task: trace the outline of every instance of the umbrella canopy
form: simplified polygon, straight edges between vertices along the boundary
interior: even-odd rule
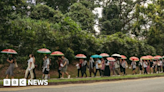
[[[136,57],[132,56],[134,57],[130,57],[130,60],[133,61],[139,61],[139,59],[140,58]]]
[[[153,59],[153,56],[149,55],[146,56],[150,59]]]
[[[1,51],[1,53],[12,54],[17,54],[17,52],[15,50],[11,49],[5,49]]]
[[[102,58],[102,56],[98,55],[93,55],[90,57],[95,58]]]
[[[112,57],[117,58],[121,58],[121,55],[119,54],[112,54]]]
[[[83,54],[78,54],[74,57],[77,58],[88,58]]]
[[[110,61],[114,61],[116,60],[112,57],[108,57],[107,60]]]
[[[162,59],[162,56],[158,55],[156,56],[154,56],[154,58],[155,60],[160,59]]]
[[[38,53],[49,54],[52,52],[48,49],[44,48],[37,50]]]
[[[121,55],[121,59],[127,59],[127,57],[123,55]]]
[[[51,55],[56,56],[63,56],[65,55],[61,52],[59,51],[55,51],[51,53]]]
[[[141,59],[144,60],[148,60],[151,59],[147,56],[142,56]]]
[[[109,54],[105,53],[101,53],[100,56],[105,57],[109,57]]]

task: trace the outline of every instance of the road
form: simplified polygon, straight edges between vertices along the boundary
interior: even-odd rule
[[[14,88],[0,88],[0,91],[5,92],[5,91],[12,92],[164,92],[164,77],[160,77],[158,78],[149,78],[133,80],[123,80],[119,81],[103,82],[92,83],[84,84],[73,84],[50,86],[34,86]]]

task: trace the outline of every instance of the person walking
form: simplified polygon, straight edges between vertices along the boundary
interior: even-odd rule
[[[161,65],[160,60],[157,60],[157,73],[160,73],[161,69]]]
[[[147,60],[146,61],[148,65],[147,64],[147,69],[146,69],[148,74],[150,74],[150,62],[151,61]]]
[[[61,68],[62,61],[60,60],[55,61],[57,62],[58,66],[58,78],[61,78],[62,72],[61,74],[61,70],[62,66]]]
[[[115,68],[114,69],[116,74],[119,75],[120,75],[119,70],[120,72],[120,63],[118,58],[117,57],[115,63],[114,61],[114,66]]]
[[[154,60],[153,63],[153,73],[158,73],[156,72],[157,68],[157,60]]]
[[[139,66],[140,74],[142,74],[143,67],[143,63],[142,59],[140,59]]]
[[[35,70],[36,66],[35,65],[35,58],[33,54],[32,56],[33,60],[32,65],[33,63],[35,67],[33,69],[34,79],[36,79],[36,75]],[[30,72],[28,72],[27,78],[27,80],[30,75]]]
[[[14,78],[14,71],[16,59],[14,58],[12,54],[11,53],[8,59],[7,57],[7,62],[11,63],[10,64],[10,65],[7,70],[6,73],[6,79],[8,79],[9,75],[10,75],[13,80]]]
[[[48,79],[48,76],[50,68],[49,66],[50,64],[50,58],[49,60],[48,55],[44,55],[46,56],[42,59],[44,60],[43,66],[42,69],[43,67],[42,73],[43,71],[42,79]]]
[[[83,77],[85,73],[85,77],[87,77],[86,68],[88,67],[86,59],[84,62],[84,59],[81,59],[82,63],[81,67],[82,77]]]
[[[82,61],[79,59],[79,61],[76,65],[77,69],[77,77],[79,77],[80,76],[81,68]]]
[[[115,68],[114,63],[116,62],[112,61],[110,63],[110,69],[113,75],[115,75]]]
[[[133,75],[136,74],[136,70],[135,72],[136,66],[136,62],[133,60],[131,64],[132,69],[133,73]]]
[[[110,76],[110,68],[109,65],[110,67],[110,62],[106,59],[108,58],[105,58],[105,65],[104,76]]]
[[[89,64],[89,69],[90,77],[92,77],[92,72],[94,75],[95,78],[95,74],[94,69],[95,65],[94,61],[92,57],[90,57]]]
[[[105,61],[104,58],[101,58],[101,76],[104,76],[105,65]]]
[[[127,61],[124,59],[122,59],[122,63],[121,63],[123,75],[126,75],[126,69],[128,66]]]
[[[67,73],[67,68],[69,63],[68,59],[63,56],[58,57],[60,61],[61,59],[62,61],[61,68],[62,66],[61,70],[62,74],[62,78],[64,78],[64,74],[66,74],[69,79],[70,77],[70,76],[68,72]]]
[[[150,60],[150,66],[151,74],[153,74],[153,62],[154,61]]]
[[[144,74],[147,74],[147,70],[146,70],[148,65],[145,59],[143,63],[144,70]]]
[[[25,79],[27,79],[27,76],[30,71],[31,79],[35,79],[34,78],[33,68],[35,67],[33,61],[33,55],[31,53],[29,56],[30,59],[28,61],[28,66],[25,73]]]
[[[164,58],[162,61],[163,71],[164,74]]]
[[[102,67],[101,63],[101,59],[100,61],[97,57],[96,60],[96,70],[95,75],[96,77],[98,70],[101,77],[101,72],[100,68]]]

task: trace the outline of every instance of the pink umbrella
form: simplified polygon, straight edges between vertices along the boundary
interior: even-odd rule
[[[63,56],[65,55],[61,52],[59,51],[55,51],[51,53],[51,55],[56,56]]]
[[[163,57],[159,55],[156,56],[154,56],[154,59],[161,59]]]
[[[77,58],[88,58],[83,54],[78,54],[74,57]]]
[[[37,50],[38,53],[49,54],[52,52],[48,49],[44,48]]]
[[[139,59],[140,58],[136,57],[132,56],[134,57],[130,57],[130,60],[133,61],[139,61]]]
[[[101,53],[100,56],[105,57],[109,57],[109,54],[105,53]]]
[[[108,57],[107,60],[110,61],[114,61],[116,60],[112,57]]]
[[[146,56],[150,59],[153,59],[153,56],[149,55]]]
[[[151,59],[147,56],[142,56],[141,59],[144,60],[148,60]]]
[[[123,55],[121,55],[121,59],[127,59],[127,57]]]
[[[1,51],[1,53],[12,54],[17,54],[17,52],[15,50],[11,49],[5,49]]]

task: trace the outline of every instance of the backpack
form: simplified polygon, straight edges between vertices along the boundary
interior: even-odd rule
[[[69,61],[66,57],[65,59],[67,63],[65,64],[68,65],[69,65]]]

